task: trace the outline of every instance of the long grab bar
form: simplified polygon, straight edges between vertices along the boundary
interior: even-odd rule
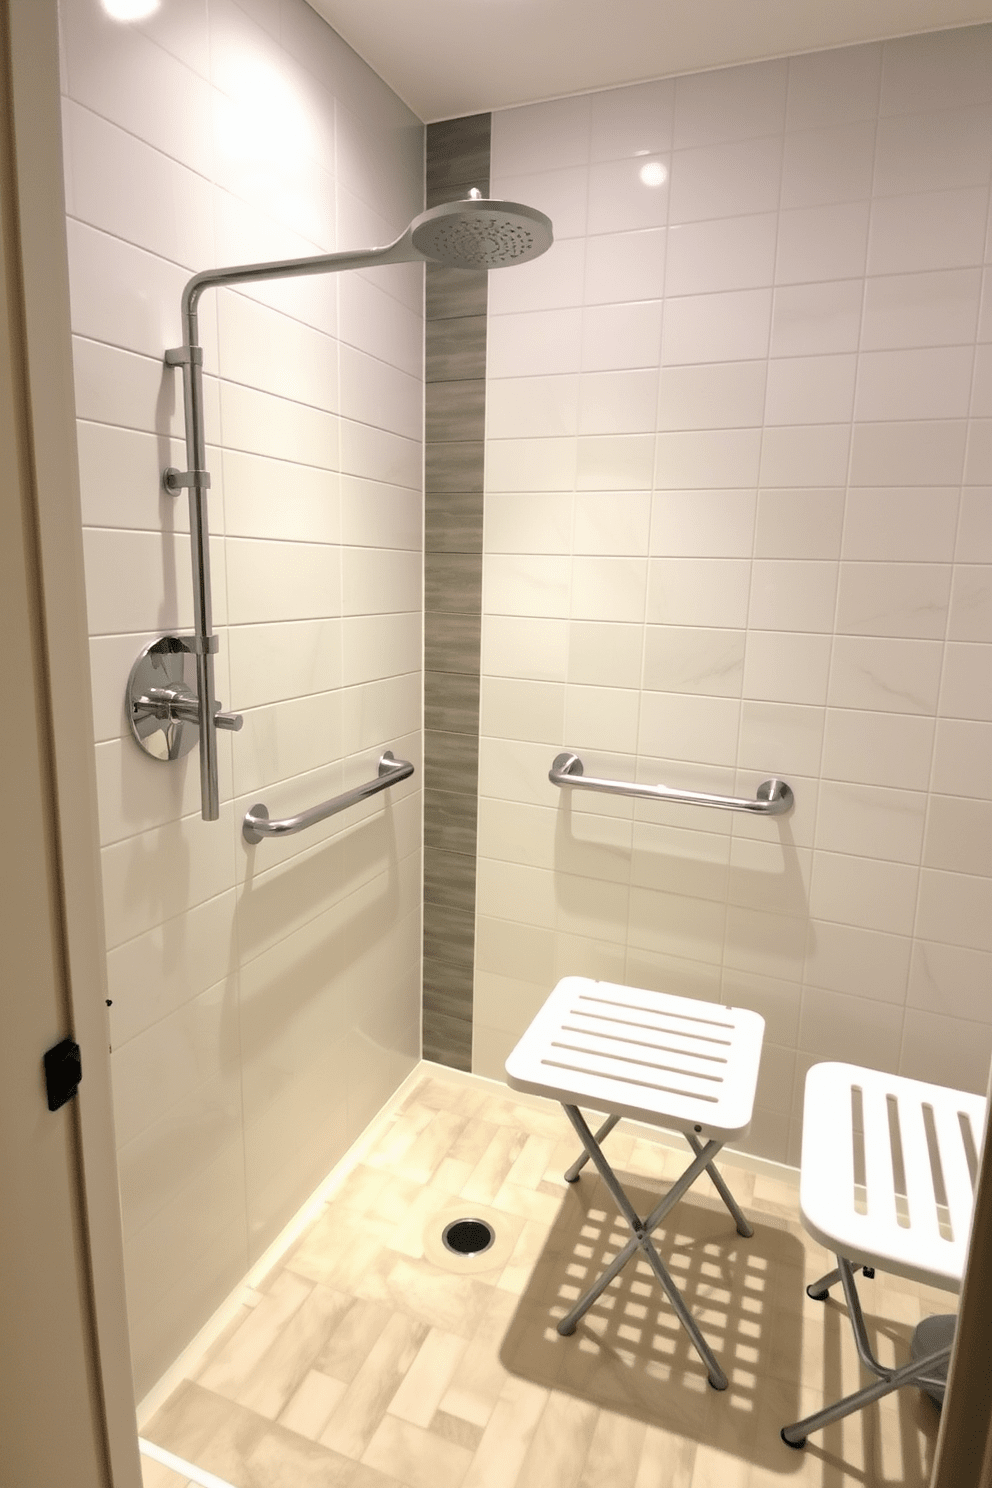
[[[556,756],[549,773],[551,783],[558,786],[585,789],[623,796],[651,799],[766,815],[779,815],[789,811],[794,803],[794,793],[787,783],[775,777],[758,785],[755,799],[739,798],[676,789],[661,785],[644,785],[586,776],[581,758],[574,753],[566,751]]]
[[[256,804],[246,814],[243,821],[243,837],[250,844],[256,844],[266,837],[281,837],[298,833],[343,810],[383,791],[414,774],[415,767],[410,761],[398,760],[387,749],[380,758],[377,777],[342,794],[290,818],[270,820],[265,804]]]

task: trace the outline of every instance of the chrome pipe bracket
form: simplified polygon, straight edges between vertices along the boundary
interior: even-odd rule
[[[167,349],[164,354],[164,361],[167,366],[203,365],[203,348],[197,345]]]
[[[165,762],[182,758],[194,748],[199,738],[200,704],[196,689],[196,638],[164,635],[143,649],[131,669],[125,695],[125,709],[133,739],[152,758]],[[244,721],[240,714],[221,711],[218,703],[214,716],[215,727],[231,731],[240,731]],[[212,636],[206,639],[214,644],[208,650],[216,650],[217,638]]]
[[[170,493],[178,495],[183,489],[209,489],[211,485],[211,478],[209,472],[205,470],[191,470],[183,472],[176,467],[168,467],[163,474],[163,484]]]

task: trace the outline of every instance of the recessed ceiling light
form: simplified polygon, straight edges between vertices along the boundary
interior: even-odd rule
[[[111,18],[121,21],[131,21],[145,19],[157,11],[160,5],[160,0],[102,0],[102,4],[105,11]]]
[[[639,174],[641,180],[645,185],[655,187],[662,185],[667,180],[668,174],[667,168],[662,162],[652,161],[641,167]]]

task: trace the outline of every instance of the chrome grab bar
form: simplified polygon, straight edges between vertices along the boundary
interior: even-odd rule
[[[377,778],[290,818],[270,820],[265,804],[256,804],[246,814],[243,821],[243,836],[248,843],[256,844],[266,837],[281,837],[295,834],[412,776],[415,768],[410,761],[395,759],[391,751],[386,750],[380,758]]]
[[[556,756],[549,773],[551,783],[558,786],[585,789],[623,796],[652,799],[767,815],[778,815],[789,811],[794,803],[794,793],[787,783],[775,777],[758,785],[755,799],[739,798],[676,789],[661,785],[642,785],[586,776],[581,758],[567,751]]]

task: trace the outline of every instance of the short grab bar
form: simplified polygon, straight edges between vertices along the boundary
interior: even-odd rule
[[[414,765],[408,761],[395,759],[391,751],[386,750],[380,758],[377,778],[290,818],[270,820],[265,804],[256,804],[246,814],[243,821],[243,837],[249,844],[256,844],[266,837],[280,837],[295,834],[414,775]]]
[[[758,786],[755,799],[739,798],[675,789],[662,785],[643,785],[585,776],[582,759],[572,752],[562,752],[554,759],[549,775],[551,783],[558,786],[584,789],[629,797],[645,798],[767,815],[778,815],[789,811],[794,803],[794,792],[787,783],[777,778],[768,779]]]

